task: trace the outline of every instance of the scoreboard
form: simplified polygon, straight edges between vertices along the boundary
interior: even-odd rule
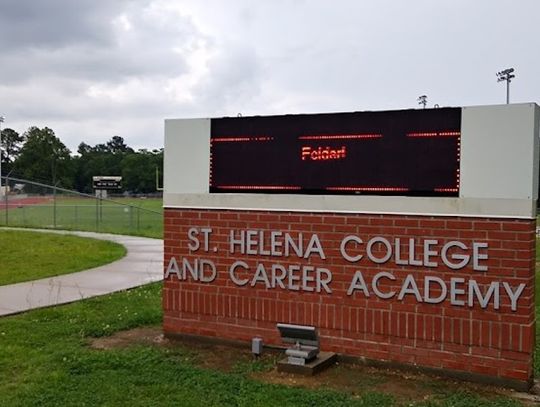
[[[122,176],[93,176],[93,189],[98,190],[122,190],[122,184],[121,186]]]

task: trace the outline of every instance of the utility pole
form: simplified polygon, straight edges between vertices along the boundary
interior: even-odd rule
[[[425,109],[427,104],[427,95],[420,95],[417,100],[419,105],[423,105],[423,109]]]
[[[513,78],[515,78],[515,75],[511,74],[514,72],[514,68],[510,68],[497,72],[497,82],[499,82],[506,81],[506,104],[510,104],[510,83]]]

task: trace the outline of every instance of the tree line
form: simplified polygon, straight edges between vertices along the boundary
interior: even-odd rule
[[[122,182],[123,190],[135,193],[148,193],[157,191],[156,172],[159,172],[159,186],[162,186],[163,149],[153,150],[140,149],[136,151],[127,145],[122,137],[114,136],[104,144],[89,145],[83,142],[79,144],[76,154],[72,153],[55,134],[53,130],[47,127],[42,128],[30,127],[27,131],[21,134],[10,128],[2,129],[1,134],[0,154],[2,175],[7,175],[32,181],[40,182],[86,193],[93,193],[92,177],[100,175],[123,176]]]

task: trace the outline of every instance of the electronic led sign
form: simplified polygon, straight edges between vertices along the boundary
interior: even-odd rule
[[[459,196],[459,176],[461,108],[441,108],[436,109],[371,112],[244,117],[211,119],[210,193],[260,193],[355,194],[431,196]]]

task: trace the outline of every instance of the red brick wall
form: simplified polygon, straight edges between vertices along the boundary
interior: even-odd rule
[[[165,268],[173,255],[180,265],[182,259],[206,258],[214,261],[218,274],[212,283],[198,282],[189,277],[181,282],[174,274],[165,280],[163,295],[165,334],[192,334],[248,341],[258,334],[268,344],[281,344],[276,326],[277,322],[316,326],[320,332],[322,350],[392,362],[458,371],[526,382],[532,378],[532,363],[535,334],[534,284],[535,256],[535,220],[450,217],[248,211],[165,209]],[[488,243],[488,272],[474,271],[471,264],[460,270],[452,270],[442,264],[436,268],[400,266],[391,261],[379,265],[363,260],[355,264],[344,260],[339,250],[341,240],[348,235],[357,235],[367,242],[371,237],[436,239],[443,243],[456,240],[470,246],[473,241]],[[467,294],[460,296],[466,306],[451,305],[449,295],[442,304],[419,303],[413,295],[406,295],[403,300],[379,298],[372,294],[368,299],[360,290],[349,296],[346,291],[356,270],[361,270],[366,280],[380,271],[392,272],[399,280],[380,279],[381,290],[399,290],[406,274],[414,275],[422,292],[422,280],[426,275],[440,277],[447,283],[451,277],[473,278],[480,284],[489,284],[493,281],[505,281],[513,287],[525,282],[526,287],[519,298],[516,311],[510,310],[510,303],[502,287],[500,308],[495,311],[492,300],[484,310],[477,303],[472,307],[467,307]],[[232,282],[228,273],[229,268],[236,260],[243,260],[254,270],[257,261],[266,264],[309,264],[330,269],[332,273],[332,294],[267,288],[260,285],[239,287]],[[324,248],[326,261],[314,255],[307,259],[234,254],[229,253],[229,233],[231,229],[300,232],[307,236],[317,234]],[[188,230],[192,227],[212,227],[210,251],[189,252]]]

